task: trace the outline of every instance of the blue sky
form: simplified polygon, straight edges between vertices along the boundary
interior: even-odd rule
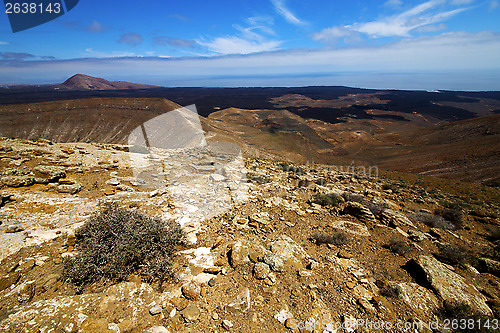
[[[108,1],[81,0],[75,8],[58,19],[26,31],[12,33],[5,12],[0,15],[0,84],[59,82],[77,72],[112,79],[173,86],[329,85],[345,85],[376,88],[429,89],[500,90],[500,0],[447,0],[411,1],[407,0],[365,1],[320,0],[314,1],[283,0],[229,1]]]

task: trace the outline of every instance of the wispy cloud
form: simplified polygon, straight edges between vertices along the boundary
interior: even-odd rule
[[[170,18],[174,18],[184,22],[188,22],[190,20],[184,16],[177,14],[169,14],[168,17]]]
[[[0,45],[7,45],[11,43],[8,42],[0,41]]]
[[[124,43],[134,47],[137,46],[143,42],[143,40],[142,36],[138,34],[133,32],[128,32],[130,33],[125,33],[121,35],[120,40],[119,38],[118,43]]]
[[[447,11],[443,11],[435,13],[429,13],[430,10],[443,3],[441,0],[431,0],[414,7],[400,14],[379,20],[365,23],[355,23],[352,25],[346,27],[351,30],[355,31],[374,37],[391,37],[395,36],[400,37],[409,37],[412,30],[428,25],[441,22],[467,9],[465,8],[460,8]]]
[[[490,2],[489,6],[489,10],[492,11],[499,7],[500,4],[499,3],[497,0],[494,0]]]
[[[211,51],[221,54],[247,54],[259,52],[275,50],[281,45],[281,41],[271,41],[261,42],[253,40],[250,40],[235,36],[231,36],[227,37],[222,37],[216,38],[209,42],[198,41],[198,44],[202,45],[206,47]]]
[[[354,23],[349,25],[326,28],[319,32],[312,34],[312,38],[319,41],[328,42],[336,41],[340,38],[352,38],[357,33],[373,38],[384,37],[411,37],[413,32],[435,32],[448,28],[442,22],[468,9],[467,7],[463,7],[446,10],[442,10],[445,0],[430,0],[398,14],[380,19],[375,21]],[[461,3],[472,1],[470,0],[454,0]]]
[[[241,26],[237,24],[232,26],[239,32],[232,36],[227,36],[208,39],[200,39],[196,41],[199,45],[206,47],[210,51],[219,54],[248,54],[252,53],[277,50],[282,43],[280,40],[275,40],[276,34],[272,28],[273,21],[272,18],[261,16],[256,16],[246,19],[246,26]]]
[[[135,57],[140,56],[133,52],[116,51],[108,52],[96,51],[92,48],[89,48],[85,49],[85,55],[86,57],[99,58],[114,58],[131,57]]]
[[[289,10],[285,4],[285,0],[271,0],[272,3],[276,11],[288,22],[295,25],[301,26],[306,24],[306,22],[301,20],[294,14]]]

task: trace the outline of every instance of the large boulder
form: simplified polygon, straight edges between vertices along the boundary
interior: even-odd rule
[[[34,175],[40,178],[47,179],[51,182],[57,181],[58,179],[66,177],[66,173],[64,167],[54,166],[42,165],[38,165],[33,169]]]
[[[421,255],[412,261],[410,266],[420,271],[413,272],[419,276],[423,276],[430,285],[443,300],[467,304],[472,308],[486,315],[492,315],[492,311],[486,304],[486,297],[482,294],[472,285],[466,282],[464,278],[458,274],[452,271],[432,256],[427,256]]]
[[[373,214],[367,207],[360,203],[352,201],[346,203],[346,205],[343,211],[345,213],[343,214],[348,214],[354,216],[360,220],[366,223],[375,223],[376,221],[375,217]]]
[[[415,227],[411,220],[409,219],[404,215],[398,212],[391,209],[384,209],[378,216],[380,221],[384,224],[394,228],[399,227],[406,226]]]

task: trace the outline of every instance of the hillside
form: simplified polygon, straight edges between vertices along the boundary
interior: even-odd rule
[[[0,330],[5,332],[57,330],[79,332],[294,332],[296,327],[315,327],[318,332],[373,331],[364,325],[367,321],[411,325],[418,332],[445,331],[446,319],[486,319],[500,316],[499,190],[478,185],[399,173],[382,173],[376,178],[333,169],[327,165],[291,165],[275,160],[246,158],[243,165],[249,181],[244,197],[235,202],[228,200],[224,209],[200,220],[194,218],[200,203],[213,209],[221,207],[219,194],[211,195],[218,187],[225,190],[224,198],[235,193],[229,165],[223,165],[224,172],[210,172],[210,163],[196,150],[171,151],[163,166],[168,169],[183,161],[195,169],[179,169],[178,179],[165,189],[147,189],[141,176],[133,172],[133,161],[139,154],[127,153],[127,146],[0,139],[0,274]],[[81,252],[81,241],[73,232],[107,203],[115,203],[121,208],[180,222],[190,241],[181,246],[168,263],[175,273],[175,279],[147,281],[141,274],[130,274],[122,281],[114,283],[105,279],[83,286],[75,285],[63,275],[64,262]],[[178,192],[176,182],[191,182],[190,190]],[[408,330],[387,327],[380,332],[404,332]],[[167,176],[166,169],[154,177]],[[204,183],[210,190],[200,189]]]
[[[90,142],[113,143],[126,143],[128,136],[133,129],[150,119],[179,107],[179,105],[164,99],[109,98],[95,98],[91,99],[60,101],[26,104],[5,105],[0,107],[0,136],[33,139],[43,138],[61,142]]]
[[[128,82],[124,81],[110,81],[100,78],[90,76],[82,74],[76,74],[68,79],[64,82],[56,87],[60,89],[73,90],[115,90],[138,89],[145,89],[154,88],[155,86],[133,83]]]

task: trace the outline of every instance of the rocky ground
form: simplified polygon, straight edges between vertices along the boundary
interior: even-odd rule
[[[143,187],[131,168],[129,155],[124,146],[75,143],[56,144],[45,140],[35,141],[0,139],[1,202],[0,224],[0,330],[6,332],[283,332],[289,331],[312,332],[410,332],[457,331],[446,319],[452,317],[473,319],[468,328],[497,328],[500,315],[499,191],[463,183],[449,183],[445,187],[440,180],[384,172],[378,178],[366,178],[320,165],[292,166],[272,160],[245,158],[248,183],[247,195],[227,209],[202,221],[181,221],[190,241],[173,257],[173,267],[178,276],[175,281],[147,284],[137,275],[130,275],[127,280],[116,284],[100,281],[88,286],[78,287],[61,278],[64,257],[73,255],[78,248],[73,232],[106,202],[115,202],[121,207],[165,218],[177,218],[175,203],[167,192]],[[209,179],[230,182],[218,174]]]

